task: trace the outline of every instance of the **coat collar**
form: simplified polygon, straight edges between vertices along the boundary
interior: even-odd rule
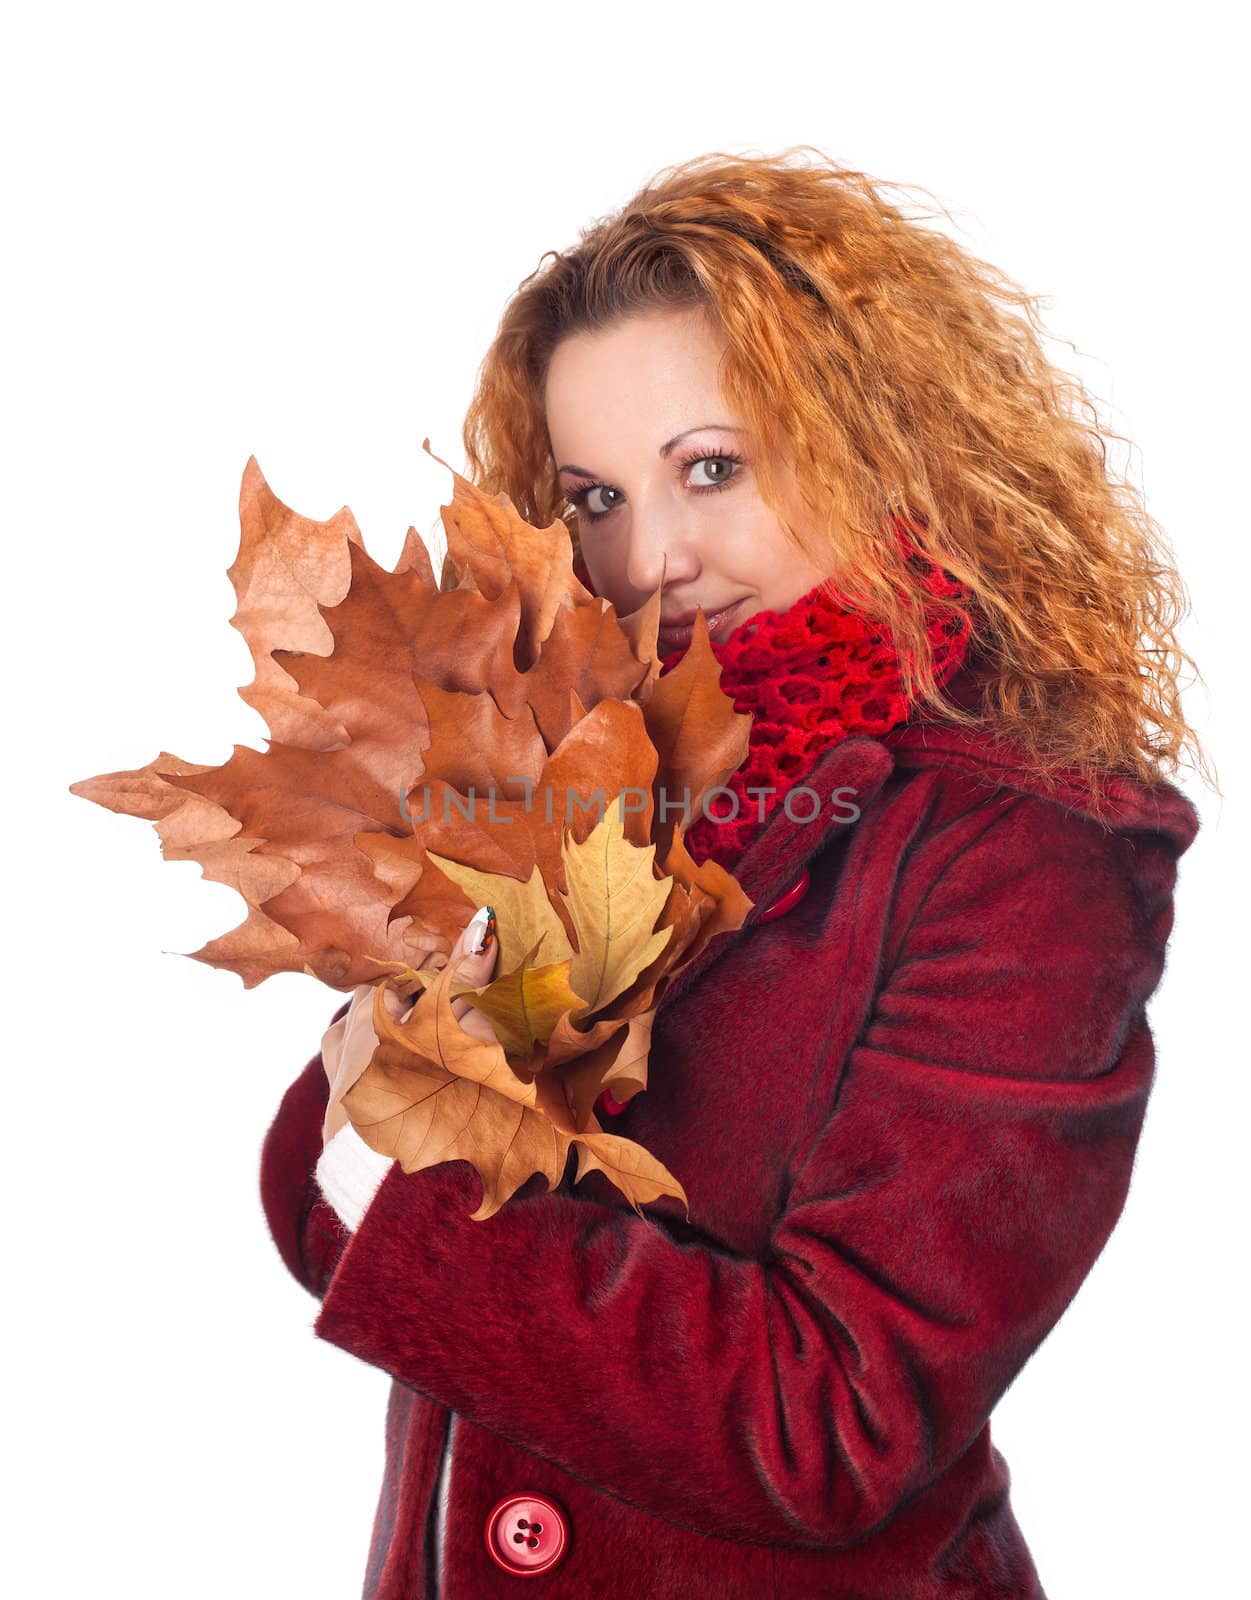
[[[1075,773],[1047,784],[1031,769],[1019,748],[981,726],[965,728],[950,722],[913,719],[880,735],[856,735],[839,742],[821,757],[801,783],[820,797],[821,807],[811,821],[803,821],[813,807],[812,795],[802,794],[794,801],[795,820],[780,805],[731,870],[754,905],[742,926],[750,927],[826,844],[855,822],[848,818],[848,801],[864,810],[896,768],[944,766],[979,775],[991,785],[1045,798],[1117,832],[1162,834],[1178,857],[1192,844],[1201,823],[1195,805],[1172,783],[1146,784],[1132,777],[1110,777],[1102,811],[1096,813],[1089,790]],[[684,992],[731,945],[734,934],[714,937],[671,981],[658,1003],[658,1011]],[[974,710],[979,703],[984,667],[970,661],[951,680],[945,691],[955,704]]]
[[[1048,783],[1033,770],[1019,747],[981,726],[967,728],[945,720],[927,721],[913,718],[880,736],[897,765],[910,768],[939,765],[983,775],[988,783],[1045,798],[1118,832],[1154,832],[1163,835],[1178,856],[1190,847],[1201,825],[1196,806],[1173,784],[1163,780],[1150,785],[1130,775],[1107,777],[1103,807],[1096,811],[1089,786],[1074,768]],[[975,710],[980,704],[983,683],[990,670],[984,663],[969,662],[951,681],[944,692],[963,709]]]

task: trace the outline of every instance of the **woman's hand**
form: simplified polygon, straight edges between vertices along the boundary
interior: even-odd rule
[[[325,1031],[320,1050],[329,1085],[329,1097],[323,1124],[323,1147],[349,1120],[341,1099],[361,1076],[379,1043],[372,1021],[375,985],[367,984],[356,987],[348,1011]],[[499,953],[493,908],[482,907],[456,938],[447,960],[456,966],[458,980],[480,987],[491,980]],[[484,1042],[492,1042],[496,1036],[488,1017],[465,997],[451,1001],[452,1011],[463,1030]],[[405,1020],[412,1008],[391,988],[384,989],[384,1005],[397,1020]],[[475,953],[473,946],[485,935],[484,947]]]

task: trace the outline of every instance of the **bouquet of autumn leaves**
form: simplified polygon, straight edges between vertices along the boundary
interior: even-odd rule
[[[323,523],[304,518],[277,500],[251,457],[241,483],[241,548],[229,572],[238,602],[232,621],[248,642],[256,677],[240,694],[269,726],[266,752],[239,745],[222,766],[198,765],[163,752],[144,767],[81,780],[70,792],[155,824],[165,859],[197,860],[205,878],[232,886],[247,904],[246,920],[190,956],[237,973],[249,989],[276,972],[304,972],[341,991],[372,983],[377,1049],[341,1104],[363,1140],[410,1173],[452,1158],[470,1160],[484,1181],[477,1221],[489,1217],[537,1170],[556,1188],[571,1144],[578,1146],[577,1179],[599,1169],[638,1207],[666,1193],[688,1202],[679,1181],[640,1144],[603,1130],[593,1108],[604,1089],[621,1102],[646,1088],[652,1019],[670,979],[717,934],[739,928],[753,903],[718,862],[694,863],[682,838],[703,797],[742,764],[751,721],[724,695],[702,612],[682,662],[662,676],[656,647],[661,592],[625,619],[578,582],[565,523],[538,530],[520,517],[506,496],[487,496],[455,472],[452,504],[440,507],[448,549],[437,585],[427,549],[411,527],[393,572],[371,560],[348,508]],[[496,907],[500,947],[493,980],[478,989],[457,981],[447,955],[476,904]],[[458,1026],[451,1003],[463,994],[490,1019],[496,1040],[487,1043]],[[385,1002],[388,986],[405,1002],[398,1017]]]

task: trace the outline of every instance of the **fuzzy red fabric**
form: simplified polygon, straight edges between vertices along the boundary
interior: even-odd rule
[[[685,846],[697,864],[711,857],[730,870],[791,790],[802,781],[818,757],[832,745],[854,734],[882,734],[906,720],[913,708],[903,689],[899,655],[888,630],[870,623],[825,583],[818,584],[784,611],[758,611],[709,647],[721,668],[720,685],[738,712],[753,715],[747,757],[724,785],[734,798],[719,794],[691,822],[684,835]],[[891,521],[933,604],[926,629],[937,685],[947,684],[965,660],[971,633],[964,586],[917,551],[906,520],[892,516]],[[662,674],[671,671],[686,654],[683,648],[662,657]],[[575,575],[592,594],[596,592],[581,558],[574,562]]]
[[[1043,1600],[1045,1589],[1009,1499],[1009,1467],[991,1440],[991,1412],[1076,1295],[1123,1210],[1156,1064],[1146,1006],[1163,973],[1178,860],[1199,829],[1195,808],[1175,787],[1114,779],[1102,821],[1077,780],[1044,789],[1017,752],[985,731],[916,719],[879,736],[853,735],[824,752],[806,781],[820,794],[854,792],[859,818],[774,815],[735,869],[747,895],[765,905],[807,867],[811,888],[788,914],[717,936],[672,982],[654,1016],[649,1084],[611,1125],[655,1153],[684,1183],[691,1211],[664,1197],[638,1216],[600,1171],[573,1182],[574,1156],[555,1192],[536,1176],[485,1223],[471,1220],[483,1183],[465,1160],[406,1174],[395,1164],[350,1238],[315,1188],[326,1075],[315,1055],[287,1092],[264,1142],[260,1190],[282,1259],[320,1305],[315,1334],[392,1376],[384,1469],[363,1591],[372,1600],[429,1595],[436,1478],[451,1407],[456,1412],[441,1600],[506,1600],[519,1584],[490,1560],[484,1528],[503,1496],[540,1495],[561,1509],[569,1539],[559,1564],[533,1581],[552,1600],[1005,1600]],[[1110,1540],[1150,1539],[1149,1526],[1105,1529]]]

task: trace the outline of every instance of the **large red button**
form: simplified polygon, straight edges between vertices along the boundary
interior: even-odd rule
[[[800,875],[760,916],[756,921],[764,922],[782,915],[792,909],[806,894],[810,881],[809,869],[805,868]]]
[[[554,1503],[544,1497],[518,1494],[508,1496],[493,1507],[486,1520],[485,1536],[488,1552],[500,1568],[515,1575],[526,1576],[538,1575],[550,1570],[564,1557],[567,1541],[567,1524],[564,1516]]]

